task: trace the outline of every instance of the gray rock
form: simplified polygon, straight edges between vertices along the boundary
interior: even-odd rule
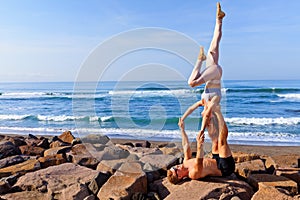
[[[7,157],[5,158],[0,160],[0,168],[2,168],[17,164],[25,161],[29,159],[29,157],[27,156],[16,155],[14,156]]]
[[[20,173],[18,174],[22,175],[26,173],[38,170],[42,167],[41,166],[38,160],[34,159],[30,159],[26,161],[18,164],[7,167],[0,169],[0,177],[6,177],[15,174]]]
[[[251,187],[245,182],[237,179],[233,176],[229,178],[217,177],[211,177],[200,180],[185,181],[180,184],[175,185],[170,183],[166,177],[162,180],[155,181],[155,186],[152,186],[152,191],[154,188],[159,195],[161,199],[172,200],[174,199],[179,200],[183,200],[190,199],[188,200],[211,199],[220,199],[224,200],[226,199],[230,199],[234,197],[238,197],[241,199],[250,199],[254,193]]]
[[[57,154],[64,154],[71,149],[71,146],[65,146],[61,147],[57,147],[48,149],[44,151],[44,155],[45,157],[48,156],[55,156]]]
[[[175,156],[171,155],[166,155],[162,154],[160,155],[147,155],[141,158],[140,161],[146,164],[147,163],[149,163],[157,169],[162,169],[166,171],[169,167],[175,165],[177,161],[177,158]]]
[[[292,198],[292,197],[280,192],[274,187],[263,185],[261,185],[261,186],[257,192],[252,196],[251,200],[294,200],[297,198]]]
[[[247,178],[250,174],[259,173],[266,173],[266,169],[263,161],[259,159],[255,159],[257,160],[253,160],[240,163],[236,163],[236,167],[235,172],[237,174],[241,177],[243,178]]]
[[[19,176],[20,176],[18,173],[7,177],[1,178],[0,181],[5,181],[6,182],[11,186],[12,186],[16,183]]]
[[[12,136],[6,136],[6,140],[10,141],[11,142],[16,146],[19,146],[26,145],[25,138],[21,136],[16,136],[10,137]]]
[[[95,195],[97,195],[97,194],[100,189],[109,178],[110,176],[110,174],[107,174],[100,172],[99,171],[98,175],[93,178],[88,186],[89,190]]]
[[[91,134],[89,135],[88,135],[82,138],[81,139],[83,143],[99,144],[107,144],[110,140],[110,138],[109,137],[105,135],[95,134]]]
[[[53,199],[52,198],[50,195],[43,193],[41,193],[37,191],[22,191],[24,192],[19,192],[3,195],[0,196],[0,198],[8,200],[25,200],[29,199],[39,200]]]
[[[1,141],[0,144],[0,159],[7,158],[5,157],[16,155],[22,154],[21,153],[18,147],[13,144],[12,142],[8,141]]]
[[[142,157],[148,155],[152,155],[163,154],[163,152],[158,148],[152,148],[136,147],[132,147],[128,145],[115,145],[118,147],[121,149],[122,149],[138,156],[138,157]]]
[[[99,163],[97,167],[97,171],[99,171],[106,174],[114,174],[119,167],[125,162],[127,162],[127,160],[125,159],[118,159],[116,160],[103,160]]]
[[[126,163],[123,163],[123,164],[115,174],[109,178],[107,182],[102,186],[97,196],[98,198],[102,200],[115,199],[122,199],[126,200],[127,199],[131,199],[132,195],[138,192],[144,194],[148,193],[147,192],[147,180],[146,175],[143,171],[140,163],[138,162],[130,162]]]
[[[130,154],[129,152],[118,147],[113,145],[114,146],[109,146],[105,148],[104,149],[104,154],[102,158],[102,159],[107,160],[111,160],[127,158]]]
[[[66,143],[71,144],[72,142],[75,138],[71,132],[72,131],[66,131],[64,132],[59,136],[58,137],[60,140]]]
[[[77,164],[94,169],[96,169],[97,166],[99,162],[93,155],[89,152],[84,144],[78,144],[74,146],[73,146],[70,152],[67,153],[67,156],[70,161],[76,164]]]
[[[1,181],[0,179],[0,194],[5,194],[9,192],[11,188],[11,185],[6,181],[2,179]]]
[[[28,173],[20,178],[14,186],[14,187],[29,191],[34,190],[47,192],[47,194],[57,199],[83,199],[89,195],[88,189],[86,185],[91,182],[91,181],[98,173],[97,171],[71,163],[65,163],[57,166],[53,166],[30,173]]]
[[[247,179],[247,180],[251,186],[252,185],[256,190],[259,190],[259,188],[265,186],[269,186],[274,187],[278,189],[282,189],[287,190],[290,195],[294,195],[297,194],[298,190],[297,183],[294,181],[282,176],[279,176],[267,174],[251,174]]]

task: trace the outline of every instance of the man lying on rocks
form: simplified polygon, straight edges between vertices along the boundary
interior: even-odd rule
[[[171,183],[175,184],[185,178],[195,179],[199,179],[208,176],[229,176],[234,172],[235,168],[235,163],[231,151],[227,142],[228,133],[228,129],[221,112],[215,112],[215,116],[217,119],[218,124],[217,127],[219,134],[210,134],[210,130],[209,133],[210,137],[216,137],[219,139],[212,138],[213,146],[212,144],[213,149],[212,150],[213,158],[204,158],[204,152],[203,148],[204,138],[204,133],[200,132],[197,136],[197,149],[196,158],[192,158],[192,154],[187,134],[186,134],[184,125],[184,121],[180,119],[178,124],[180,128],[182,137],[182,144],[184,152],[184,159],[183,164],[177,165],[168,170],[167,175],[168,179]]]

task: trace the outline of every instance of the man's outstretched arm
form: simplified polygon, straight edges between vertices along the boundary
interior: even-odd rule
[[[204,133],[202,132],[201,134],[200,132],[196,139],[197,141],[197,150],[196,159],[196,163],[200,164],[201,162],[201,165],[203,160],[204,154],[203,145],[205,137],[204,138]]]
[[[203,162],[204,152],[203,147],[204,139],[204,135],[205,134],[201,133],[197,136],[197,152],[194,165],[192,170],[189,171],[189,177],[192,179],[198,179],[203,177],[202,168],[203,170]]]
[[[184,125],[184,121],[180,120],[182,119],[180,117],[179,120],[178,125],[181,131],[182,141],[182,145],[184,153],[184,160],[186,160],[191,159],[192,155],[190,146],[187,134],[186,134]]]

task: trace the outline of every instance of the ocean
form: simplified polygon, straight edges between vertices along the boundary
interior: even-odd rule
[[[187,108],[200,99],[204,87],[190,88],[185,81],[171,82],[147,81],[143,82],[102,82],[96,83],[92,82],[76,83],[70,82],[0,83],[0,133],[11,134],[60,135],[63,131],[70,130],[77,137],[83,137],[88,134],[104,134],[112,138],[139,139],[165,141],[177,141],[181,138],[177,123],[179,118]],[[228,140],[230,144],[264,145],[281,146],[300,146],[300,81],[292,80],[256,81],[228,81],[224,80],[222,84],[222,98],[221,105],[223,114],[229,130]],[[201,124],[201,107],[186,119],[186,128],[191,142],[194,140]]]

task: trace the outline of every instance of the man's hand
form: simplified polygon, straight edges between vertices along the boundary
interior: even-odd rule
[[[183,118],[179,118],[178,126],[179,126],[181,130],[184,130],[185,129],[185,125],[183,120],[181,119]]]
[[[204,142],[205,136],[204,135],[204,131],[200,131],[199,134],[198,134],[196,139],[198,144],[203,144]]]

